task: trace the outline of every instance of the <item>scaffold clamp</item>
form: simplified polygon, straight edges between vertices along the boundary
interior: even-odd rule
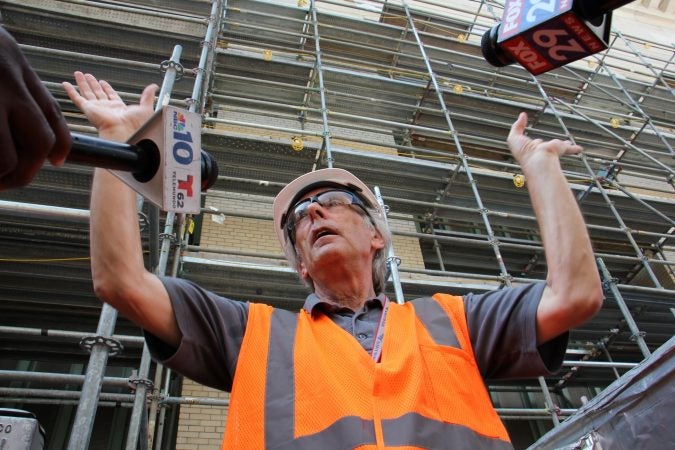
[[[188,108],[197,103],[197,99],[190,97],[185,99],[185,102],[188,107]]]
[[[559,406],[554,404],[552,407],[548,408],[548,410],[549,412],[554,414],[559,417],[560,417],[562,412],[560,407]]]
[[[139,385],[141,385],[145,386],[148,390],[152,390],[154,386],[154,383],[150,380],[146,378],[141,378],[134,374],[134,375],[130,376],[128,380],[128,383],[131,389],[136,390]]]
[[[500,274],[499,279],[506,284],[508,284],[513,281],[513,276],[509,275],[511,274],[507,274],[505,275],[501,275]]]
[[[640,339],[644,338],[646,336],[646,332],[642,331],[639,331],[639,332],[631,334],[630,339],[632,342],[636,342]]]
[[[158,408],[164,408],[168,406],[169,405],[167,401],[169,397],[169,395],[164,393],[155,393],[152,397],[152,399],[157,401],[157,404]]]
[[[138,215],[139,227],[141,231],[145,230],[149,223],[149,220],[148,216],[144,213],[140,211],[138,211]]]
[[[617,284],[619,280],[616,278],[610,278],[603,281],[602,282],[603,291],[609,291],[611,287],[611,285]]]
[[[108,356],[114,356],[122,352],[124,348],[120,341],[109,337],[101,336],[86,336],[80,340],[79,345],[81,348],[89,352],[91,352],[95,345],[104,345],[109,348]]]
[[[388,257],[386,261],[388,265],[390,265],[395,262],[396,266],[400,266],[401,262],[402,262],[401,258],[394,256],[390,256],[392,257]]]
[[[175,245],[177,238],[174,234],[168,233],[160,233],[159,236],[160,243],[165,239],[171,242],[172,245]]]
[[[180,80],[183,76],[184,72],[184,67],[178,62],[170,60],[165,60],[160,63],[160,73],[165,74],[169,69],[174,69],[176,72],[176,81]]]

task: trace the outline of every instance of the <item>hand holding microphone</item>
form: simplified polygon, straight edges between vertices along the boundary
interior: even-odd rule
[[[62,164],[70,148],[70,135],[64,118],[56,101],[42,83],[28,63],[15,40],[4,28],[0,27],[0,190],[23,186],[30,183],[47,158],[55,165]]]

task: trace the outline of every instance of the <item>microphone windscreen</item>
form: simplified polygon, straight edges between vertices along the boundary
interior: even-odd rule
[[[481,49],[484,59],[493,66],[498,67],[503,67],[514,62],[506,52],[497,45],[497,39],[498,37],[500,24],[497,24],[484,33],[481,39]]]

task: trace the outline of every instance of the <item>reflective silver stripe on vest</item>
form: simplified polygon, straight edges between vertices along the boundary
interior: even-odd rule
[[[265,408],[264,412],[265,448],[269,449],[280,443],[292,441],[294,433],[294,414],[295,396],[294,383],[293,352],[297,323],[297,316],[293,313],[275,308],[272,313],[267,362],[265,388]]]
[[[318,433],[294,439],[295,382],[294,382],[293,351],[298,320],[297,314],[275,308],[272,313],[265,386],[265,408],[264,412],[265,428],[265,449],[291,449],[312,450],[320,448],[351,448],[366,444],[376,444],[374,422],[353,416],[344,417]]]
[[[267,448],[272,448],[276,450],[289,450],[294,449],[306,450],[329,449],[351,449],[363,445],[376,445],[376,440],[373,421],[364,420],[355,416],[349,416],[336,421],[327,428],[315,434],[301,437],[289,442],[277,444]]]
[[[481,435],[465,426],[447,423],[427,418],[417,413],[410,413],[396,419],[382,420],[382,426],[385,446],[412,446],[433,449],[439,449],[444,448],[456,450],[513,450],[511,443],[502,440]]]
[[[423,324],[437,345],[449,346],[461,349],[452,324],[448,315],[435,300],[429,297],[415,299],[411,302],[414,307],[416,314]]]

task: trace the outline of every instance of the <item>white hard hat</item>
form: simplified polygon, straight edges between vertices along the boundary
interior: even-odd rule
[[[373,192],[359,179],[347,170],[336,168],[327,168],[308,173],[297,178],[284,187],[275,198],[273,206],[274,224],[275,231],[283,248],[286,242],[285,223],[288,210],[293,205],[306,193],[316,188],[324,186],[344,188],[359,196],[366,206],[382,214],[382,211]]]

